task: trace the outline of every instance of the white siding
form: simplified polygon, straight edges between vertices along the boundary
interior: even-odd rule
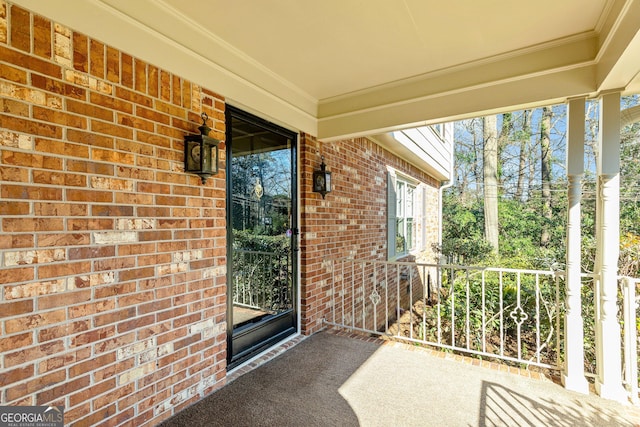
[[[391,133],[392,137],[422,163],[426,163],[432,171],[435,177],[443,180],[447,180],[453,167],[451,157],[453,146],[453,123],[447,123],[436,126],[427,126],[397,131]],[[410,161],[413,159],[406,159]]]

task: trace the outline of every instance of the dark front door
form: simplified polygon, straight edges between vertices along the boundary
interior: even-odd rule
[[[226,113],[227,172],[228,245],[228,366],[234,367],[258,352],[292,334],[296,331],[296,244],[297,240],[296,207],[296,134],[228,105]]]

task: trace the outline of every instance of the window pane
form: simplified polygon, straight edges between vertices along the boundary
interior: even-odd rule
[[[414,207],[414,203],[415,187],[409,186],[407,186],[406,205],[405,216],[408,217],[413,217],[414,215],[413,211]]]
[[[396,238],[396,254],[403,254],[406,250],[405,226],[404,219],[398,217],[396,224],[396,231],[397,229]]]
[[[396,216],[399,217],[404,217],[405,215],[404,204],[404,183],[399,181],[397,183],[397,195],[396,193],[397,201],[397,205]]]

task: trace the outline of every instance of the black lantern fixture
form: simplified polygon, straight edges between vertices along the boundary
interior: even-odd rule
[[[208,115],[203,112],[201,116],[203,123],[199,127],[200,135],[187,135],[184,140],[185,154],[185,172],[196,174],[200,176],[203,184],[205,184],[208,178],[213,175],[217,174],[218,170],[219,149],[218,145],[219,141],[208,136],[211,129],[207,125]]]
[[[324,200],[326,193],[331,192],[331,172],[326,170],[326,166],[324,162],[324,156],[321,157],[322,161],[320,166],[320,170],[313,171],[313,191],[321,194]]]

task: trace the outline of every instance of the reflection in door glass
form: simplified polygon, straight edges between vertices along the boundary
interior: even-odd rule
[[[293,309],[291,240],[292,190],[292,153],[290,140],[272,133],[259,135],[251,130],[239,127],[238,134],[233,136],[231,167],[232,191],[231,222],[233,231],[232,264],[233,327],[239,327]]]

